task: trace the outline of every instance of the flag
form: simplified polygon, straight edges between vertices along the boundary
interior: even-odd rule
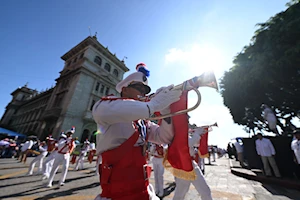
[[[189,151],[188,140],[188,129],[189,131],[188,123],[188,119],[187,114],[181,114],[172,117],[172,121],[174,129],[174,138],[172,142],[169,146],[166,156],[164,160],[164,166],[176,177],[187,180],[195,180],[196,176]],[[172,113],[182,110],[187,109],[187,91],[184,91],[181,96],[179,101],[173,103],[170,107]]]

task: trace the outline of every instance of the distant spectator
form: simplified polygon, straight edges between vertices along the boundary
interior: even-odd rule
[[[26,161],[26,154],[28,153],[28,149],[29,151],[32,147],[34,143],[32,140],[33,139],[29,139],[22,145],[21,150],[21,151],[19,159],[20,161],[18,162]]]
[[[295,170],[295,174],[299,180],[300,178],[300,128],[298,128],[293,132],[294,134],[295,139],[291,142],[291,149],[293,150],[294,154],[294,161],[296,165],[295,169],[294,172]]]
[[[256,143],[256,150],[258,155],[260,156],[263,163],[264,169],[266,176],[270,176],[272,175],[271,170],[269,164],[270,164],[273,170],[276,177],[281,177],[280,173],[279,171],[274,157],[276,153],[274,148],[273,145],[269,139],[263,137],[261,133],[258,133],[257,136],[258,138],[255,143]]]
[[[239,162],[242,167],[246,167],[244,162],[243,151],[243,146],[239,143],[238,139],[234,139],[236,140],[233,140],[233,144],[235,148],[237,153],[237,157]]]
[[[276,126],[277,126],[277,120],[276,116],[270,107],[265,104],[263,104],[262,107],[264,109],[263,112],[263,116],[264,118],[268,123],[269,128],[277,135],[279,135],[279,133]]]

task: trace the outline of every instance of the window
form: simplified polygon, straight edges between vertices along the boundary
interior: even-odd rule
[[[105,71],[106,69],[109,73],[111,70],[111,66],[107,63],[106,62],[104,69],[105,67]]]
[[[94,105],[96,103],[95,99],[94,101],[93,99],[90,107],[90,110],[91,112]]]
[[[94,62],[100,66],[101,66],[102,62],[102,59],[98,56],[96,56],[94,60]]]
[[[119,70],[114,69],[113,74],[114,76],[118,77],[119,72],[117,71]]]
[[[77,57],[76,57],[73,62],[76,63],[77,61]]]
[[[71,62],[70,60],[67,65],[68,66],[70,66]]]
[[[104,92],[105,86],[103,84],[101,87],[100,93],[103,93]]]
[[[98,81],[95,88],[95,91],[98,91],[99,90],[100,84]]]
[[[105,93],[105,95],[109,95],[109,88],[107,86]]]
[[[84,55],[84,54],[83,52],[80,56],[80,59],[82,59]]]

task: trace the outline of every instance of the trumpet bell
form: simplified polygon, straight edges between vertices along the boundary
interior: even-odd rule
[[[190,90],[201,87],[210,87],[216,89],[218,92],[218,86],[215,75],[212,71],[208,71],[199,76],[197,76],[189,80],[188,80],[181,84],[174,87],[174,89],[187,90],[189,91]]]
[[[202,87],[208,87],[216,89],[218,92],[218,86],[215,75],[212,71],[208,71],[210,72],[206,72],[199,76],[197,76],[189,80],[188,80],[181,84],[174,87],[172,90],[178,90],[187,91],[194,90],[196,93],[198,97],[198,100],[194,106],[185,110],[177,111],[179,112],[172,113],[165,115],[154,117],[149,118],[149,120],[156,120],[174,116],[186,113],[196,109],[200,104],[201,102],[201,95],[197,88]],[[152,97],[156,95],[154,93],[154,95]],[[215,123],[216,125],[217,127],[217,123]]]

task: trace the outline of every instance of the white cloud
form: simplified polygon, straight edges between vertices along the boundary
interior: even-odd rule
[[[165,67],[167,68],[172,67],[176,67],[176,69],[183,69],[192,73],[195,72],[202,72],[212,70],[216,73],[220,74],[224,72],[224,70],[228,68],[226,64],[231,64],[230,56],[227,56],[225,51],[224,53],[221,48],[214,46],[211,44],[195,44],[185,49],[175,48],[170,49],[165,56]]]

